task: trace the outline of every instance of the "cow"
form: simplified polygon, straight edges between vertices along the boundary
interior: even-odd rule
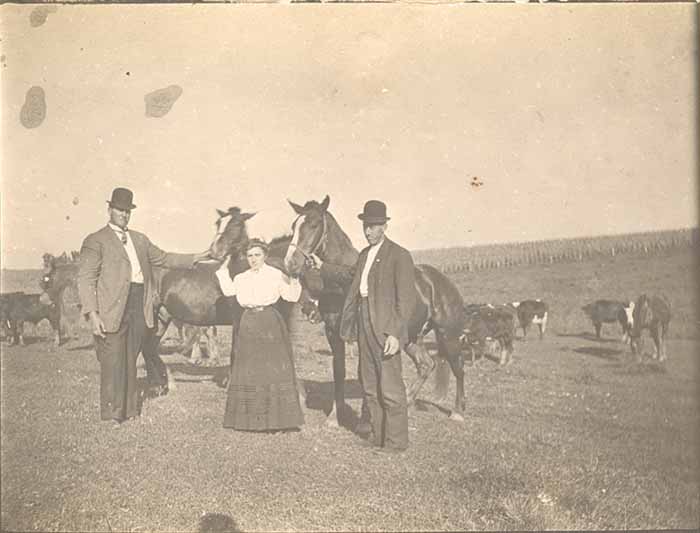
[[[541,341],[545,332],[548,318],[548,313],[549,309],[547,304],[539,299],[534,300],[526,300],[518,302],[513,302],[507,305],[513,308],[518,319],[519,325],[523,332],[523,337],[527,337],[527,330],[531,324],[537,324],[539,328],[539,337]]]
[[[659,296],[655,295],[650,297],[643,293],[636,301],[633,314],[634,322],[629,334],[632,353],[637,355],[639,361],[641,361],[642,340],[641,335],[643,329],[648,329],[654,342],[654,350],[653,358],[662,362],[667,359],[666,338],[671,318],[671,305],[668,299],[663,295]]]
[[[581,309],[592,322],[594,326],[597,340],[601,338],[601,332],[602,324],[618,322],[622,329],[622,342],[626,343],[629,339],[629,334],[633,326],[633,313],[635,305],[634,301],[626,302],[611,300],[601,299],[585,305]]]
[[[60,324],[60,309],[49,297],[47,293],[37,294],[26,294],[22,292],[10,293],[0,294],[0,310],[2,322],[9,328],[10,344],[24,345],[23,331],[25,322],[31,322],[36,325],[43,319],[47,319],[55,333],[55,343],[57,347],[61,343]]]
[[[470,351],[472,365],[477,356],[482,356],[487,352],[493,353],[495,347],[499,353],[499,364],[504,365],[511,362],[513,350],[513,340],[515,333],[515,326],[514,315],[503,307],[495,307],[489,304],[468,304],[464,306],[465,316],[465,323],[461,337],[462,347]]]

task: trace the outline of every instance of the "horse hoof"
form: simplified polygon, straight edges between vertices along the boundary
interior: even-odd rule
[[[463,423],[464,421],[464,417],[460,414],[456,412],[452,412],[449,417],[449,419],[455,421]]]

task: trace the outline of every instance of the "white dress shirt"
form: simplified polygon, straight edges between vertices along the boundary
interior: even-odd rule
[[[142,269],[132,240],[129,234],[128,230],[123,230],[119,227],[111,223],[107,223],[115,232],[120,241],[122,240],[122,235],[126,235],[126,242],[124,245],[125,250],[131,264],[131,283],[143,283],[144,281]]]
[[[370,270],[383,243],[384,239],[383,238],[380,242],[375,245],[371,246],[368,252],[367,259],[362,272],[359,289],[361,297],[368,297],[368,278]]]
[[[278,269],[265,264],[257,271],[250,269],[237,275],[231,280],[228,270],[228,266],[225,262],[216,272],[222,292],[227,296],[236,296],[239,304],[244,307],[256,307],[274,304],[280,297],[287,301],[297,302],[301,294],[301,285],[298,279],[290,278]]]

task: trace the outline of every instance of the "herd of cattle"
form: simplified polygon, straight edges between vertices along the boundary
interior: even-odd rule
[[[464,308],[464,327],[460,338],[466,354],[470,356],[472,362],[484,357],[497,359],[504,366],[512,360],[514,339],[518,328],[522,329],[522,334],[525,338],[530,327],[537,324],[541,340],[546,330],[550,307],[543,301],[538,299],[497,305],[489,304],[467,304]],[[42,294],[26,294],[22,292],[5,293],[0,295],[0,326],[11,344],[24,345],[23,331],[25,322],[37,324],[44,319],[48,320],[54,332],[56,345],[61,344],[61,314],[64,303],[63,293],[67,286],[64,278],[57,292],[55,285],[61,271],[67,283],[74,285],[78,265],[76,256],[71,260],[44,256],[45,271],[39,283]],[[638,347],[633,337],[639,338],[639,333],[633,335],[636,314],[639,322],[637,332],[646,327],[654,340],[655,354],[662,360],[666,358],[664,339],[670,318],[670,306],[664,298],[656,297],[648,298],[644,294],[636,301],[597,300],[580,308],[591,321],[595,330],[596,338],[600,339],[603,324],[619,323],[622,330],[622,342],[631,342],[633,352],[637,352]],[[308,318],[314,315],[313,309],[304,308],[303,312]]]
[[[503,365],[512,361],[513,345],[517,328],[521,328],[525,338],[531,325],[538,325],[540,340],[545,333],[549,314],[549,307],[544,301],[537,299],[496,305],[490,304],[467,304],[464,308],[464,327],[460,338],[465,352],[469,354],[472,362],[483,357],[494,358]],[[48,320],[54,332],[56,345],[61,344],[61,315],[64,304],[63,293],[67,286],[65,280],[57,291],[55,285],[58,271],[62,271],[64,277],[68,276],[68,283],[74,285],[78,258],[74,256],[72,261],[45,255],[45,272],[39,283],[43,293],[29,294],[18,292],[0,294],[0,326],[11,344],[24,345],[23,331],[25,322],[37,324],[44,319]],[[619,323],[622,331],[622,342],[630,342],[634,353],[638,352],[641,329],[648,328],[654,341],[655,352],[653,356],[664,360],[666,356],[664,339],[671,316],[669,302],[662,297],[641,295],[637,301],[627,302],[603,299],[589,303],[581,308],[595,328],[596,338],[600,339],[602,324]],[[302,310],[308,318],[315,314],[311,308]],[[638,323],[635,329],[635,319]]]

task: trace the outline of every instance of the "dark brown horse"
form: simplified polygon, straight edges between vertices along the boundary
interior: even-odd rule
[[[221,263],[227,256],[231,257],[228,267],[231,278],[249,268],[244,252],[249,240],[246,223],[255,213],[243,213],[239,208],[233,207],[225,211],[217,210],[216,232],[209,248],[210,254],[217,261],[195,265],[193,269],[181,270],[160,270],[157,275],[158,291],[161,303],[158,310],[160,326],[150,345],[145,350],[157,354],[160,341],[171,320],[176,319],[185,323],[197,326],[237,325],[243,311],[234,297],[224,297],[215,274]],[[283,270],[284,264],[283,259],[291,237],[284,236],[272,240],[269,246],[267,263]],[[294,304],[281,300],[274,304],[288,322]],[[215,352],[215,342],[210,342],[209,347],[210,353]],[[305,280],[305,285],[316,285],[312,280]],[[302,300],[307,297],[307,292],[302,291]]]
[[[666,337],[671,317],[671,306],[667,299],[663,296],[655,296],[649,297],[643,293],[637,300],[634,305],[632,327],[629,334],[632,353],[637,355],[641,359],[642,340],[641,336],[644,329],[648,329],[654,342],[655,348],[654,359],[658,358],[661,362],[665,361],[667,357],[665,337]]]
[[[416,265],[415,273],[418,306],[409,321],[410,342],[405,351],[415,364],[418,375],[407,391],[409,403],[414,401],[424,383],[435,367],[435,362],[419,341],[427,332],[434,331],[438,347],[438,357],[448,362],[457,381],[455,408],[450,418],[462,420],[465,406],[464,389],[464,363],[460,340],[464,323],[463,300],[455,285],[436,269],[428,265]],[[312,253],[331,264],[355,266],[359,254],[348,237],[328,210],[330,200],[327,195],[323,202],[309,201],[303,207],[290,201],[292,207],[298,216],[292,224],[293,234],[285,260],[287,272],[297,275],[306,272]],[[347,283],[338,287],[326,287],[317,296],[327,338],[333,354],[333,368],[335,391],[335,408],[340,422],[344,409],[345,345],[339,334],[340,316],[345,295],[349,287]]]

